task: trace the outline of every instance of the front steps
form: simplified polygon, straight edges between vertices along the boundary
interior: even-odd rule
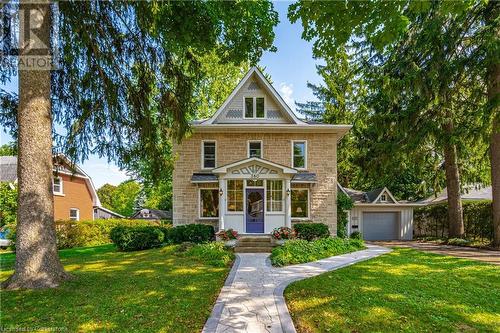
[[[272,241],[271,237],[266,235],[267,236],[241,236],[234,250],[237,253],[270,253],[274,245]]]

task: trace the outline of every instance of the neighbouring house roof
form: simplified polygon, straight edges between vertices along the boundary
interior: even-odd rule
[[[192,183],[199,183],[214,182],[218,182],[218,176],[214,174],[208,173],[193,173],[191,180]]]
[[[73,163],[63,154],[56,154],[52,156],[54,165],[53,170],[55,174],[59,173],[77,177],[84,178],[87,184],[93,200],[93,205],[100,207],[101,205],[96,189],[90,176],[82,169],[77,165]],[[0,181],[17,182],[17,156],[2,156],[0,159]]]
[[[492,200],[492,186],[486,186],[479,184],[473,184],[464,187],[462,191],[461,198],[463,200],[469,201]],[[430,205],[435,204],[442,203],[447,201],[447,187],[437,195],[438,196],[433,195],[426,199],[419,202],[421,203]]]
[[[372,190],[364,193],[367,199],[367,202],[374,202],[380,195],[384,190],[384,188],[380,188]]]
[[[133,219],[148,219],[155,220],[172,219],[172,213],[173,212],[169,211],[154,209],[144,208],[135,212],[130,218]]]
[[[348,188],[344,187],[339,184],[337,184],[340,191],[347,195],[353,200],[355,205],[390,205],[399,206],[403,205],[410,206],[417,206],[422,205],[418,202],[398,201],[386,187],[377,189],[370,191],[361,191]],[[381,195],[385,193],[388,197],[387,201],[384,202],[380,200]]]
[[[94,209],[100,210],[114,216],[121,218],[126,218],[122,215],[117,213],[102,206],[94,206]]]
[[[307,172],[300,172],[298,173],[293,175],[291,182],[300,183],[313,183],[317,181],[317,178],[315,173]]]
[[[17,179],[17,156],[0,156],[0,181],[5,182],[15,182]]]

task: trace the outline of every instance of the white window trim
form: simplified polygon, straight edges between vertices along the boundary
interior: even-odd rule
[[[54,195],[63,196],[64,196],[64,192],[63,185],[64,182],[63,179],[59,176],[55,177],[53,177],[52,184],[52,190]],[[59,179],[60,181],[60,191],[56,192],[55,190],[54,192],[54,181],[55,179]]]
[[[211,170],[217,167],[217,141],[215,140],[202,140],[201,143],[201,169],[204,170]],[[214,143],[215,145],[215,164],[214,168],[209,167],[205,167],[204,162],[204,144],[207,143]]]
[[[227,179],[226,182],[226,187],[225,199],[226,208],[225,206],[226,215],[245,215],[245,205],[246,185],[246,179]],[[228,184],[229,181],[234,181],[236,180],[241,180],[243,185],[243,190],[242,188],[243,194],[243,210],[239,211],[230,211],[228,205],[229,204],[228,193],[229,189]]]
[[[384,193],[383,193],[380,198],[380,201],[385,203],[386,201],[387,203],[387,195]]]
[[[285,212],[286,199],[285,196],[286,196],[285,189],[286,185],[284,179],[266,179],[264,183],[265,185],[265,194],[264,192],[265,198],[265,213],[269,215],[283,215]],[[271,211],[267,210],[267,181],[281,181],[282,183],[282,203],[281,207],[282,207],[281,211]]]
[[[290,209],[291,213],[290,214],[291,219],[295,221],[299,221],[310,220],[311,210],[310,190],[309,188],[291,188],[291,191],[298,190],[306,190],[307,192],[307,216],[305,217],[293,217],[292,215],[291,206]],[[290,197],[290,205],[292,205],[292,202]],[[291,193],[290,191],[290,195],[291,197]]]
[[[260,143],[261,151],[261,156],[258,158],[263,158],[264,153],[263,150],[263,140],[248,140],[247,143],[247,157],[250,158],[250,144],[253,143]]]
[[[291,143],[291,162],[292,168],[299,170],[306,170],[307,168],[308,160],[307,155],[308,157],[308,149],[307,140],[292,140]],[[296,143],[304,143],[305,150],[304,155],[304,167],[295,167],[294,162],[294,144]]]
[[[267,115],[266,100],[265,96],[243,96],[243,118],[246,119],[267,119]],[[262,118],[257,118],[256,115],[256,99],[258,98],[263,98],[264,100],[264,117]],[[253,100],[253,116],[251,117],[246,117],[246,113],[245,110],[246,106],[245,99],[247,98],[252,98]]]
[[[198,219],[203,220],[214,220],[219,219],[219,216],[213,217],[202,217],[201,214],[201,191],[204,190],[214,190],[219,191],[219,189],[217,188],[204,187],[200,187],[199,189],[198,187]],[[219,205],[221,204],[220,195],[220,193],[218,193],[219,197]],[[220,216],[220,209],[218,209],[218,213]]]
[[[70,212],[69,214],[70,220],[75,221],[79,221],[80,219],[80,210],[77,208],[70,208]],[[71,217],[71,211],[74,210],[76,211],[76,220],[72,220]]]

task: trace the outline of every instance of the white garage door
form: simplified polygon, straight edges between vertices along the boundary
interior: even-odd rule
[[[363,238],[366,240],[390,240],[399,239],[398,213],[394,212],[363,212]]]

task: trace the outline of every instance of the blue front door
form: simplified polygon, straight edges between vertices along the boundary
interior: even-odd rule
[[[264,189],[246,189],[246,233],[264,233]]]

